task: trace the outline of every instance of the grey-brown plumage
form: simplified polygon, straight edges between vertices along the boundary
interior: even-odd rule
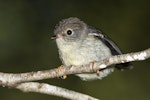
[[[76,66],[80,65],[89,64],[90,62],[99,61],[104,59],[113,55],[117,55],[121,54],[121,52],[117,46],[105,35],[100,31],[88,25],[79,19],[74,17],[70,17],[72,18],[65,19],[59,22],[59,23],[54,31],[55,37],[56,35],[56,41],[58,48],[59,54],[63,64],[66,66],[74,65]],[[76,74],[83,80],[89,80],[100,79],[106,76],[111,72],[112,72],[114,68],[112,67],[110,68],[108,68],[101,71],[99,77],[96,73],[86,74]],[[117,68],[123,69],[121,68],[127,68],[128,65],[130,65],[126,63],[125,66],[122,64],[117,65]]]

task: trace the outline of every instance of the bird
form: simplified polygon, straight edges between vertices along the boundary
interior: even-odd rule
[[[56,24],[54,31],[54,35],[52,38],[56,40],[57,48],[58,48],[59,56],[64,66],[79,66],[89,64],[89,63],[103,60],[114,55],[121,55],[122,53],[121,51],[115,43],[107,36],[101,30],[87,24],[83,21],[76,17],[72,17],[61,20],[57,25]],[[100,79],[107,76],[108,75],[112,72],[113,72],[115,68],[123,70],[124,69],[130,69],[131,67],[131,63],[127,63],[129,62],[125,63],[116,64],[115,67],[109,67],[105,69],[100,71],[99,75],[98,75],[95,73],[84,73],[76,74],[76,76],[80,77],[82,80],[87,81],[95,80]]]

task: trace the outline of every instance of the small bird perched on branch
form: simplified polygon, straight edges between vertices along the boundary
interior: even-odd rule
[[[71,18],[63,19],[64,20],[60,21],[58,25],[56,25],[56,30],[55,28],[54,33],[53,40],[55,37],[58,48],[60,58],[62,61],[63,65],[67,66],[71,66],[71,65],[75,66],[79,66],[91,63],[92,62],[104,60],[104,59],[113,55],[118,55],[122,54],[120,50],[116,45],[116,44],[109,39],[102,31],[98,30],[95,28],[88,25],[79,19],[75,17],[69,17]],[[106,76],[114,70],[114,67],[110,67],[100,71],[99,75],[98,75],[95,73],[91,73],[75,74],[78,76],[83,80],[90,80],[101,79]],[[130,63],[120,63],[122,64],[117,64],[115,67],[119,69],[126,69],[130,68]]]

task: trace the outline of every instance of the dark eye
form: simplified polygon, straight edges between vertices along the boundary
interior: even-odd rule
[[[67,30],[67,35],[72,35],[72,31],[71,30]]]

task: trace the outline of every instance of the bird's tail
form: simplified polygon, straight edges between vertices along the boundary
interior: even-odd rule
[[[115,67],[120,70],[128,69],[132,69],[133,67],[133,65],[129,62],[126,63],[116,64]]]

